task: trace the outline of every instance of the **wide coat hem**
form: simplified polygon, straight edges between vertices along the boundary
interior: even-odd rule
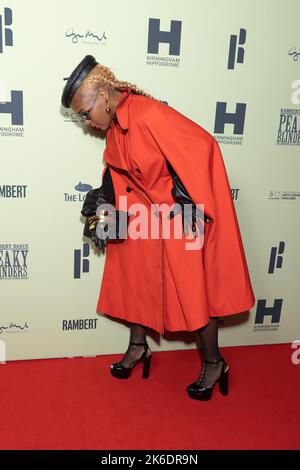
[[[200,322],[188,328],[182,329],[175,329],[171,327],[165,327],[161,328],[152,324],[144,323],[146,322],[140,323],[144,327],[152,329],[160,334],[164,334],[166,332],[193,332],[201,328],[205,327],[208,323],[208,321],[204,322],[198,321]],[[216,317],[221,318],[234,315],[242,314],[248,311],[253,307],[255,302],[251,301],[250,303],[238,311],[232,312],[233,311],[228,312],[216,313],[211,314],[210,317]],[[123,315],[119,313],[111,313],[113,312],[108,313],[99,311],[96,311],[97,314],[104,316],[111,317],[122,320],[129,324],[132,323],[128,319],[128,315]]]

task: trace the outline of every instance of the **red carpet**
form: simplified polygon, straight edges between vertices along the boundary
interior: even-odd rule
[[[121,358],[121,355],[99,356],[95,358],[57,359],[11,362],[0,366],[1,378],[0,449],[198,449],[300,449],[299,426],[300,406],[299,379],[300,365],[293,365],[291,361],[291,344],[278,345],[222,348],[222,352],[230,367],[229,395],[223,398],[216,386],[211,402],[200,402],[189,398],[185,390],[186,385],[195,380],[200,369],[200,358],[198,350],[153,352],[150,379],[142,380],[141,375],[142,365],[138,364],[128,380],[121,380],[111,377],[108,364]]]

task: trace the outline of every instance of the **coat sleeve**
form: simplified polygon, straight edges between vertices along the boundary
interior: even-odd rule
[[[212,316],[245,311],[252,307],[255,301],[248,270],[243,244],[228,178],[219,145],[212,135],[193,121],[171,107],[158,101],[148,108],[142,119],[142,125],[145,136],[153,139],[166,159],[170,162],[189,194],[194,203],[203,204],[204,211],[212,220],[206,233],[203,249],[203,259],[207,291]]]

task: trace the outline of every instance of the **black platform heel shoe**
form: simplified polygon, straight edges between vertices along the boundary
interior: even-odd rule
[[[229,385],[228,381],[229,377],[229,369],[228,365],[222,357],[216,361],[203,361],[204,365],[201,375],[200,379],[198,381],[194,382],[187,387],[187,391],[190,398],[200,400],[207,400],[211,399],[212,395],[213,389],[217,382],[219,382],[219,389],[222,395],[227,395],[229,391]],[[212,387],[203,387],[201,384],[201,380],[204,375],[206,364],[217,364],[222,361],[222,366],[221,373],[219,377],[215,382]]]
[[[111,374],[115,377],[122,378],[122,379],[129,378],[134,366],[139,362],[143,362],[142,378],[149,378],[152,353],[147,342],[139,343],[134,342],[130,341],[130,344],[137,345],[144,345],[144,351],[142,355],[139,359],[133,361],[130,367],[126,367],[121,364],[120,361],[112,364],[110,367]]]

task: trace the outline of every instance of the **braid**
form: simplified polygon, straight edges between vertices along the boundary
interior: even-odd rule
[[[143,95],[152,99],[156,99],[154,97],[135,85],[131,83],[126,81],[122,81],[118,80],[112,71],[107,67],[98,63],[91,71],[83,81],[80,86],[80,90],[84,93],[92,86],[95,84],[102,84],[99,86],[107,85],[112,91],[117,90],[127,89],[129,88],[133,93]]]

